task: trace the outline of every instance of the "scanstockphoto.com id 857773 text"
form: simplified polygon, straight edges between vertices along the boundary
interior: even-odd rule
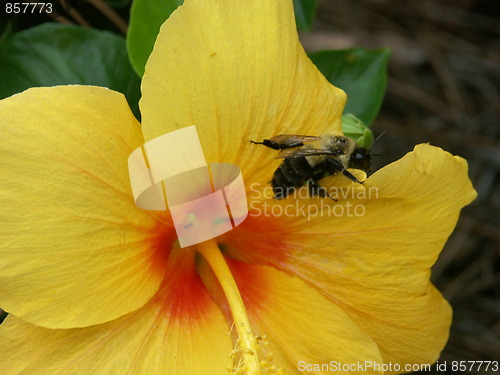
[[[343,372],[347,374],[354,373],[361,374],[367,372],[378,372],[376,371],[404,373],[418,371],[430,371],[432,365],[428,364],[404,364],[387,362],[389,363],[381,363],[374,361],[358,361],[350,363],[345,363],[333,360],[332,361],[321,363],[311,363],[304,361],[297,361],[297,369],[300,371],[305,371],[314,373],[316,372],[321,373],[330,372],[332,373]]]
[[[428,364],[409,363],[405,364],[395,363],[390,362],[386,363],[381,363],[373,361],[358,361],[351,363],[345,363],[333,360],[329,362],[319,363],[313,363],[302,361],[297,361],[297,369],[300,371],[317,372],[319,373],[332,372],[358,373],[378,371],[404,373],[421,371],[425,372],[433,370],[439,372],[445,372],[449,370],[456,372],[475,372],[499,371],[499,361],[474,361],[470,360],[450,361],[438,361],[432,365]]]

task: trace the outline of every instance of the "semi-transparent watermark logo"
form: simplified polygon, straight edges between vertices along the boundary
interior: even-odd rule
[[[206,163],[199,138],[194,125],[164,135],[149,141],[132,152],[128,160],[130,178],[133,195],[137,206],[147,210],[170,210],[180,246],[185,247],[214,238],[236,227],[244,221],[248,213],[246,193],[240,169],[236,165],[224,163]]]

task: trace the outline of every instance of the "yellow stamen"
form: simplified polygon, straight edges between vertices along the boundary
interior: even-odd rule
[[[259,358],[259,345],[253,332],[251,327],[243,301],[236,283],[226,262],[217,244],[214,240],[209,240],[194,246],[195,250],[199,252],[205,259],[208,263],[216,276],[226,296],[232,315],[238,335],[238,342],[241,352],[245,374],[252,375],[258,375],[262,373],[261,362]]]

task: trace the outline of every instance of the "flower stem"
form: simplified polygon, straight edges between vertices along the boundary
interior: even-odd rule
[[[216,276],[226,296],[232,315],[239,338],[239,343],[241,347],[245,370],[245,374],[252,375],[260,374],[260,363],[258,354],[259,350],[259,346],[251,327],[243,301],[236,283],[226,262],[217,244],[214,240],[209,240],[194,246],[195,250],[199,252],[205,259],[208,263]]]

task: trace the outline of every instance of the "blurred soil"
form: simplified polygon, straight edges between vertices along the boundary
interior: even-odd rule
[[[376,146],[375,152],[384,154],[376,168],[398,159],[411,150],[415,144],[428,142],[468,160],[470,177],[478,193],[477,200],[463,210],[457,228],[448,241],[433,270],[432,279],[454,308],[454,318],[449,341],[439,361],[448,363],[447,372],[432,370],[421,374],[465,373],[470,374],[493,374],[492,369],[461,372],[450,371],[451,361],[500,360],[500,190],[499,179],[500,157],[499,91],[500,75],[500,2],[488,0],[320,0],[317,17],[311,32],[302,34],[301,39],[307,51],[363,46],[369,48],[389,47],[392,51],[387,94],[380,114],[373,126],[375,136],[387,130]]]

